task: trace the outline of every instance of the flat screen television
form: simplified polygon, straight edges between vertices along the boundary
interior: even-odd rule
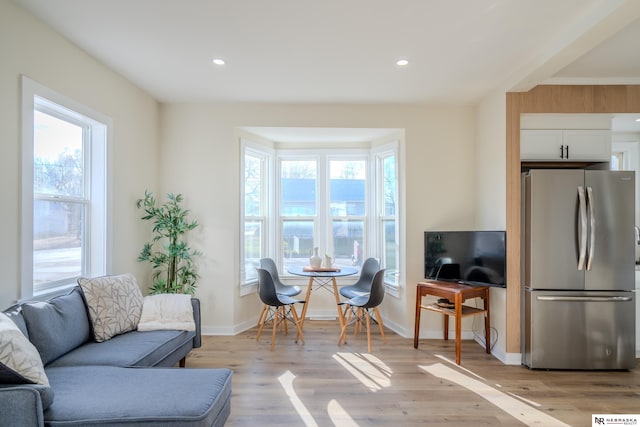
[[[472,285],[486,285],[500,287],[506,287],[506,231],[425,231],[424,236],[425,278],[433,280],[454,281]]]

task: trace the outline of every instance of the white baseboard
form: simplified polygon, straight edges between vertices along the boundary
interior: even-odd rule
[[[201,335],[222,336],[233,336],[243,332],[256,326],[258,321],[258,317],[257,316],[240,324],[234,325],[230,327],[219,327],[201,326]]]

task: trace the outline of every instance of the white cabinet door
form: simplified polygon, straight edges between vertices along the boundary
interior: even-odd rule
[[[527,130],[521,130],[521,159],[526,160],[538,160],[559,161],[563,160],[561,157],[561,148],[563,145],[563,137],[562,130]]]
[[[611,153],[611,132],[608,130],[563,130],[563,140],[564,144],[567,148],[568,152],[567,156],[569,160],[582,160],[605,161],[610,161]]]
[[[570,130],[522,129],[521,134],[521,160],[550,161],[599,161],[606,162],[610,161],[611,151],[611,132],[607,130]]]

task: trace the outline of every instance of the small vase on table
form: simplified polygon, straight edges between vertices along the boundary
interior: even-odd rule
[[[320,268],[322,263],[322,259],[318,254],[318,247],[316,247],[315,246],[313,255],[310,258],[310,266],[313,268]]]

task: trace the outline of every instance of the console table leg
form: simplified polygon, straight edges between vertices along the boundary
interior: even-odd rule
[[[443,334],[444,340],[448,340],[449,322],[449,317],[447,314],[443,314]]]
[[[416,303],[415,314],[414,337],[414,348],[416,349],[418,348],[419,340],[420,320],[421,314],[421,304],[422,296],[420,286],[416,287]]]
[[[461,352],[461,331],[462,309],[462,298],[460,292],[455,295],[455,317],[456,349],[456,364],[460,366]]]
[[[485,335],[486,353],[489,354],[491,353],[490,336],[490,308],[489,297],[490,291],[488,288],[486,291],[485,297],[483,300],[483,307],[486,311],[485,316]]]

